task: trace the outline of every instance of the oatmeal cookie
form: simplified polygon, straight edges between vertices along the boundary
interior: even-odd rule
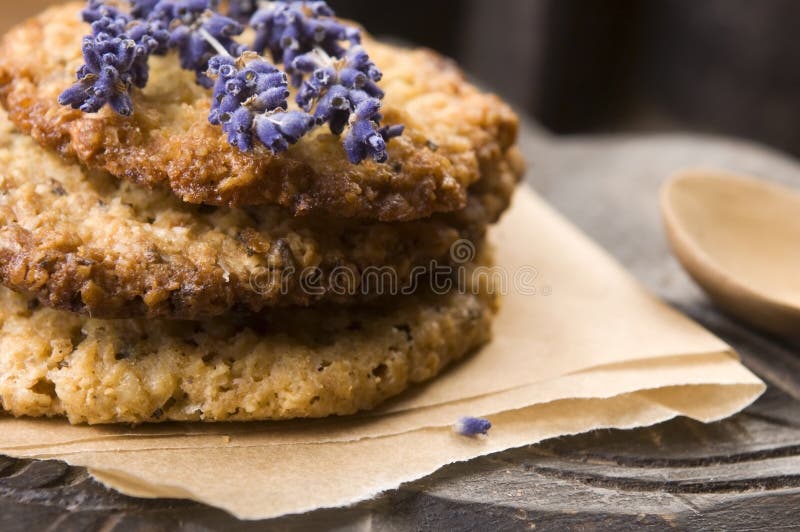
[[[367,307],[294,309],[270,311],[244,321],[229,317],[203,321],[98,320],[43,307],[34,300],[0,286],[0,409],[16,416],[67,416],[72,423],[130,423],[172,421],[242,421],[318,417],[349,414],[372,408],[416,383],[433,378],[451,362],[470,353],[489,339],[496,301],[477,279],[473,288],[444,295],[420,294]]]
[[[474,184],[466,209],[420,221],[392,223],[312,216],[297,219],[278,206],[239,208],[186,205],[164,189],[147,189],[98,171],[85,171],[36,144],[31,138],[16,131],[0,111],[0,281],[7,286],[34,296],[47,306],[103,318],[168,318],[199,319],[237,310],[257,312],[266,307],[310,304],[325,300],[344,303],[370,297],[386,287],[364,282],[367,269],[392,269],[399,285],[412,277],[417,269],[433,261],[448,262],[451,246],[461,238],[480,243],[488,224],[494,221],[507,206],[521,170],[513,149],[506,158],[483,168],[486,177]]]
[[[220,128],[208,124],[210,92],[194,84],[194,73],[180,70],[177,57],[152,58],[149,86],[133,92],[134,116],[125,119],[107,108],[91,116],[58,104],[58,95],[75,81],[75,69],[82,63],[81,37],[90,30],[78,19],[79,3],[55,7],[11,30],[0,47],[0,101],[18,126],[41,143],[93,169],[101,169],[126,180],[150,185],[165,184],[185,202],[234,206],[274,204],[286,207],[295,214],[325,213],[339,217],[369,218],[384,221],[405,221],[460,209],[466,205],[469,186],[481,178],[480,166],[500,161],[517,139],[518,120],[510,108],[497,97],[483,93],[465,81],[461,72],[449,61],[428,50],[408,50],[365,38],[364,46],[385,74],[381,86],[386,92],[382,111],[386,124],[405,124],[407,132],[389,143],[389,163],[349,164],[340,140],[321,127],[284,153],[276,156],[260,149],[246,154],[229,145]]]

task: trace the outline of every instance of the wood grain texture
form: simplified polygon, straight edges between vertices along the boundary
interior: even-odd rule
[[[657,193],[660,183],[674,169],[699,163],[769,177],[788,184],[800,185],[800,172],[791,160],[748,144],[697,137],[681,137],[552,139],[527,126],[522,144],[532,166],[531,183],[553,204],[615,256],[648,287],[739,349],[746,364],[769,382],[769,391],[755,404],[733,419],[707,426],[683,418],[651,428],[632,431],[605,430],[556,440],[447,467],[430,477],[351,508],[327,510],[265,522],[239,522],[223,512],[187,501],[138,500],[109,491],[89,478],[85,471],[56,462],[33,462],[0,458],[0,530],[262,530],[267,527],[283,530],[334,528],[365,530],[427,529],[499,530],[628,529],[699,528],[739,530],[800,528],[800,360],[797,349],[749,330],[717,312],[669,255],[658,218]]]

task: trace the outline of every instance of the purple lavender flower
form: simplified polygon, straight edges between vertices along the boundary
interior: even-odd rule
[[[153,11],[156,6],[161,0],[129,0],[131,7],[131,16],[135,18],[144,18],[148,16]]]
[[[315,123],[311,116],[301,111],[287,111],[289,92],[287,75],[252,52],[237,60],[224,56],[216,56],[209,62],[209,75],[216,77],[209,120],[212,124],[221,125],[228,138],[229,143],[244,151],[251,151],[254,138],[274,153],[283,152],[313,128]]]
[[[179,54],[181,67],[195,72],[197,83],[207,88],[212,87],[213,81],[205,75],[210,58],[218,54],[229,54],[235,57],[241,54],[246,48],[233,39],[244,31],[244,27],[237,21],[212,11],[212,0],[161,0],[149,13],[148,20],[160,22],[165,27],[170,29],[169,47],[177,49]]]
[[[119,115],[128,116],[132,113],[132,104],[129,93],[130,89],[134,82],[143,83],[146,79],[142,80],[141,73],[137,74],[134,66],[146,52],[132,40],[100,34],[97,36],[84,38],[82,49],[85,63],[78,71],[78,82],[59,96],[59,103],[73,107],[87,113],[95,113],[108,103]]]
[[[309,112],[314,108],[314,116],[318,124],[327,123],[332,133],[339,135],[350,125],[344,144],[349,160],[355,165],[368,158],[384,163],[388,158],[386,144],[390,139],[403,134],[402,126],[380,128],[382,118],[380,111],[383,92],[376,83],[383,76],[361,46],[351,46],[340,61],[336,61],[319,48],[295,58],[293,66],[297,72],[312,74],[302,84],[295,99],[300,107]]]
[[[209,74],[216,77],[213,93],[213,99],[209,119],[212,124],[220,124],[226,121],[225,117],[233,114],[239,107],[245,107],[254,114],[268,112],[278,109],[286,109],[289,95],[287,76],[268,62],[255,55],[245,54],[239,61],[227,56],[216,56],[209,63]]]
[[[290,144],[294,144],[314,127],[314,119],[309,115],[301,111],[291,111],[269,114],[256,115],[254,122],[255,133],[260,142],[266,146],[272,153],[279,153],[288,149]]]
[[[486,419],[471,417],[463,417],[453,426],[453,430],[459,434],[466,436],[473,437],[480,435],[486,435],[492,426],[491,422]]]
[[[86,6],[81,13],[82,19],[86,22],[90,24],[105,17],[112,19],[121,19],[125,21],[123,25],[129,23],[132,19],[132,17],[115,7],[106,4],[106,0],[88,0]]]
[[[113,6],[106,5],[102,0],[89,0],[82,14],[83,19],[91,25],[92,35],[84,38],[82,47],[85,63],[77,72],[77,83],[59,95],[59,103],[90,113],[98,112],[106,103],[122,116],[128,116],[133,112],[130,96],[131,86],[145,87],[149,76],[148,59],[150,55],[166,53],[168,34],[160,25],[136,19]]]
[[[360,44],[361,38],[360,31],[344,25],[335,20],[333,10],[323,1],[308,1],[296,0],[283,2],[273,2],[257,10],[250,19],[250,26],[255,30],[256,34],[252,49],[259,53],[269,50],[275,62],[282,63],[287,73],[291,76],[293,85],[301,86],[303,75],[293,67],[295,58],[319,48],[333,58],[341,58],[347,50],[341,43],[347,41],[354,45]]]
[[[389,140],[402,135],[404,127],[399,125],[377,128],[374,122],[367,120],[354,122],[344,140],[344,146],[351,163],[358,164],[362,161],[371,157],[377,162],[382,163],[388,160],[386,145]]]
[[[92,36],[96,37],[100,36],[115,37],[133,40],[136,44],[144,47],[148,54],[152,53],[162,55],[166,53],[169,34],[163,24],[134,18],[112,7],[103,5],[96,0],[90,3],[90,8],[85,9],[82,13],[84,20],[90,23],[92,30]]]
[[[166,27],[157,21],[143,20],[137,20],[130,25],[127,34],[130,38],[147,49],[148,55],[157,55],[162,56],[167,54],[169,50],[169,46],[170,34]]]
[[[256,140],[274,153],[285,151],[313,128],[324,123],[337,135],[347,132],[344,143],[348,158],[355,164],[369,158],[383,163],[387,158],[386,143],[403,132],[403,126],[381,127],[381,99],[385,96],[377,84],[382,74],[360,45],[361,36],[358,30],[339,23],[326,1],[296,0],[262,2],[255,0],[228,0],[228,18],[217,11],[219,0],[127,0],[130,8],[127,12],[103,0],[88,0],[82,15],[93,31],[83,42],[84,65],[77,72],[78,82],[60,95],[59,102],[92,114],[107,104],[118,113],[127,116],[133,112],[130,94],[132,87],[144,88],[149,78],[148,62],[150,55],[164,55],[171,50],[177,50],[182,68],[195,71],[198,84],[213,89],[209,122],[222,127],[230,143],[245,151],[251,150]],[[233,38],[242,34],[244,27],[239,21],[248,18],[256,34],[254,49],[259,53],[249,52]],[[288,111],[289,76],[293,84],[299,88],[296,100],[302,111]],[[275,61],[283,63],[283,72],[258,55],[268,49]]]
[[[227,16],[243,22],[248,20],[255,12],[258,8],[259,0],[229,0]]]

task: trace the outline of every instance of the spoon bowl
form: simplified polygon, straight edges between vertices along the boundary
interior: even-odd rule
[[[792,189],[751,178],[710,170],[689,170],[673,176],[661,191],[661,208],[669,241],[675,255],[690,275],[723,311],[762,330],[796,341],[800,341],[800,193]]]

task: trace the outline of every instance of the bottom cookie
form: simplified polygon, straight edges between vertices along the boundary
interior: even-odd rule
[[[277,310],[254,317],[230,317],[201,321],[98,320],[39,306],[35,300],[0,287],[0,406],[14,416],[65,416],[73,423],[128,423],[178,421],[236,421],[288,419],[350,414],[372,408],[416,383],[431,379],[448,365],[488,341],[496,303],[485,276],[470,275],[472,287],[444,295],[425,293],[393,299],[377,305],[354,308],[327,307]]]

